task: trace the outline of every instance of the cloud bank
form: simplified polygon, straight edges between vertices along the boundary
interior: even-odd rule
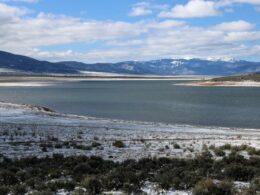
[[[200,27],[189,24],[185,19],[192,17],[209,17],[218,16],[221,12],[220,8],[238,3],[246,4],[259,5],[260,1],[254,0],[249,1],[237,0],[209,1],[196,0],[192,0],[183,5],[176,5],[166,12],[165,7],[154,6],[153,10],[150,3],[140,3],[135,5],[131,11],[131,16],[138,16],[149,15],[156,9],[160,14],[160,18],[153,18],[142,20],[136,20],[135,22],[90,20],[62,15],[58,15],[47,13],[39,13],[33,16],[29,15],[27,9],[23,7],[12,6],[5,3],[0,3],[0,49],[51,61],[76,60],[87,62],[102,62],[128,60],[143,60],[165,58],[183,58],[187,56],[197,58],[234,58],[253,58],[259,54],[260,50],[260,32],[256,28],[256,24],[246,21],[242,19],[238,20],[223,22],[218,24],[205,27]],[[75,45],[79,44],[87,49],[80,51],[72,49],[71,44]],[[54,50],[57,46],[62,46],[67,49],[59,50]]]

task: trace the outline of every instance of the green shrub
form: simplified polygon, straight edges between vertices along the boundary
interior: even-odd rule
[[[77,188],[77,189],[73,191],[72,195],[85,195],[86,194],[85,190],[81,188]]]
[[[101,143],[97,142],[92,142],[92,145],[91,146],[95,148],[96,147],[97,147],[101,146]]]
[[[39,187],[39,183],[40,185],[42,181],[40,178],[36,177],[32,178],[29,178],[29,179],[25,181],[25,184],[31,188],[31,189],[35,189],[38,185]]]
[[[70,191],[74,190],[75,186],[76,186],[75,182],[71,181],[58,181],[54,182],[50,182],[47,184],[48,188],[50,188],[53,192],[54,190],[54,192],[58,190],[63,189]]]
[[[18,181],[18,180],[15,174],[12,172],[8,170],[2,170],[0,173],[0,185],[13,185],[17,183]]]
[[[32,195],[53,195],[53,192],[52,191],[47,189],[48,190],[36,191],[31,194]]]
[[[210,150],[214,150],[216,148],[215,145],[210,145],[209,148]]]
[[[42,148],[52,148],[53,147],[52,143],[42,143],[38,145]]]
[[[62,148],[62,144],[58,143],[56,143],[54,147],[57,149],[61,149]]]
[[[246,150],[249,155],[260,155],[260,150],[257,150],[256,148],[248,146]]]
[[[175,143],[174,142],[174,146],[173,144],[174,149],[180,149],[181,147],[179,144]]]
[[[89,174],[91,169],[91,166],[87,163],[81,163],[79,164],[78,164],[74,167],[73,172],[74,177],[77,178],[81,178],[81,176],[85,174]]]
[[[166,189],[166,190],[170,189],[173,185],[173,176],[171,172],[165,172],[161,173],[156,176],[156,180],[159,185],[162,189]]]
[[[87,189],[88,194],[93,195],[100,194],[102,191],[102,185],[100,181],[97,177],[93,176],[89,176],[85,177],[83,181],[81,183],[82,186]]]
[[[195,186],[193,190],[193,195],[213,195],[213,193],[215,193],[217,187],[216,186],[212,180],[210,179],[206,179],[208,180],[203,180],[198,182]]]
[[[226,144],[222,146],[221,145],[220,149],[227,150],[231,150],[232,147],[231,144]]]
[[[221,182],[217,184],[212,181],[214,180],[208,179],[200,181],[199,181],[195,186],[193,190],[193,195],[235,195],[235,193],[233,189],[233,185],[231,182],[225,181],[221,181]]]
[[[227,165],[225,169],[224,170],[224,175],[228,176],[227,177],[236,181],[249,181],[254,178],[254,177],[257,172],[255,168],[251,166],[246,166],[239,164],[233,164],[231,165]]]
[[[26,191],[26,186],[24,185],[15,185],[12,190],[13,194],[16,195],[22,195],[26,194],[27,190]]]
[[[248,189],[248,194],[254,195],[258,195],[260,191],[260,177],[258,177],[254,179],[250,184],[249,191]]]
[[[92,148],[93,146],[77,145],[75,145],[74,148],[81,150],[92,150]]]
[[[0,195],[8,195],[10,190],[9,189],[8,187],[4,186],[0,186]]]
[[[114,190],[123,191],[127,194],[138,194],[145,181],[154,182],[164,189],[191,190],[194,188],[194,192],[205,194],[205,188],[214,191],[210,194],[229,194],[230,182],[218,182],[213,184],[208,181],[203,180],[202,185],[197,182],[204,178],[222,179],[225,178],[234,181],[240,181],[249,182],[253,180],[250,189],[253,195],[258,190],[258,181],[256,177],[260,175],[260,159],[257,155],[247,159],[235,152],[229,154],[218,160],[212,159],[212,151],[204,150],[201,154],[189,159],[167,158],[145,158],[138,160],[127,160],[123,162],[115,162],[103,159],[99,157],[91,157],[81,156],[65,157],[56,153],[51,157],[47,157],[39,159],[35,157],[16,160],[11,160],[4,157],[0,163],[0,193],[6,194],[7,187],[13,195],[14,189],[19,192],[23,190],[20,185],[25,185],[27,191],[43,192],[54,191],[60,188],[75,192],[75,185],[79,186],[80,182],[89,188],[85,194],[93,194],[98,191],[109,191]],[[71,178],[71,180],[61,180],[61,178]],[[243,145],[239,150],[245,148]],[[247,146],[247,150],[251,149]],[[89,175],[86,180],[86,175]]]
[[[225,156],[225,151],[224,153],[223,149],[219,148],[215,148],[214,151],[215,155],[218,156]]]
[[[119,148],[124,148],[125,146],[125,145],[122,141],[118,140],[117,140],[113,142],[113,146]]]

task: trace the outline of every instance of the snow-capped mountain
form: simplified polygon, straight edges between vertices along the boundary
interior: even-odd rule
[[[52,73],[57,74],[79,74],[83,72],[97,72],[106,73],[127,74],[150,75],[226,75],[241,74],[259,72],[260,70],[260,63],[233,59],[220,59],[216,58],[202,59],[165,59],[145,61],[129,61],[114,63],[96,63],[92,64],[70,61],[55,63],[45,61],[41,61],[31,58],[25,56],[17,55],[1,51],[0,52],[0,70],[7,70],[28,73],[34,73],[47,74]]]
[[[89,71],[108,72],[113,73],[136,74],[142,74],[165,75],[223,75],[242,74],[246,73],[259,72],[260,68],[260,63],[237,60],[213,60],[191,59],[160,59],[162,60],[141,61],[139,62],[133,61],[114,63],[107,63],[87,64],[76,62],[60,62],[74,68]]]

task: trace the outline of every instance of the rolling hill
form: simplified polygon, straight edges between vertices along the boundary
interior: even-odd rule
[[[2,72],[9,72],[9,71],[13,72],[13,71],[17,72],[34,73],[42,74],[43,73],[51,73],[56,74],[54,73],[69,74],[74,74],[78,73],[78,71],[66,65],[57,63],[53,63],[45,61],[41,61],[28,57],[20,55],[16,55],[8,52],[0,51],[0,70],[2,70]]]

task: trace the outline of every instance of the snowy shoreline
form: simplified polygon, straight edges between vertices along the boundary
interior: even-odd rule
[[[175,85],[184,86],[215,86],[232,87],[260,87],[260,82],[250,81],[240,81],[242,82],[234,81],[195,81],[197,82],[180,83],[175,84]]]
[[[0,87],[41,87],[54,85],[54,83],[48,82],[0,82]]]
[[[42,87],[56,85],[60,83],[67,82],[93,81],[191,81],[200,80],[201,78],[202,77],[182,76],[119,76],[95,76],[91,75],[89,76],[48,76],[50,77],[44,76],[16,76],[18,77],[10,76],[0,76],[0,87]]]
[[[159,123],[128,121],[105,119],[91,117],[62,114],[51,111],[50,109],[38,106],[24,105],[0,102],[0,155],[10,158],[20,158],[32,156],[43,157],[55,154],[60,153],[66,156],[79,155],[91,156],[93,155],[116,161],[122,161],[128,159],[138,159],[146,157],[163,157],[192,158],[199,154],[205,145],[209,146],[211,145],[220,146],[226,144],[238,145],[245,144],[249,145],[253,147],[260,148],[260,129],[216,128],[218,127],[204,127],[185,125],[175,125]],[[56,145],[60,143],[61,147],[53,147],[48,149],[48,151],[43,152],[41,146],[46,143]],[[115,148],[112,143],[119,140],[125,143],[125,148]],[[100,146],[87,150],[81,149],[87,147],[97,141]],[[62,146],[66,143],[71,143],[76,144],[78,148],[66,148]],[[174,148],[177,143],[181,148]]]

